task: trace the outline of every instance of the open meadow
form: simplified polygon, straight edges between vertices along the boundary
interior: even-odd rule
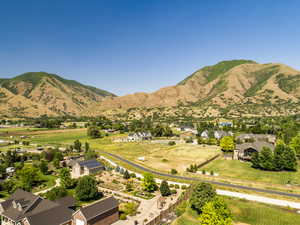
[[[282,208],[244,200],[233,198],[224,198],[229,207],[233,215],[234,221],[237,225],[241,223],[245,224],[254,225],[295,225],[299,224],[300,219],[300,215],[291,210],[286,208]],[[200,217],[194,211],[188,208],[184,214],[174,221],[172,225],[200,225],[200,224],[197,218]]]
[[[298,171],[296,172],[282,171],[278,172],[274,171],[265,171],[252,168],[250,162],[243,162],[236,160],[226,160],[222,158],[219,158],[208,164],[202,168],[208,171],[212,170],[217,173],[223,178],[238,179],[249,180],[249,181],[269,183],[285,185],[288,184],[300,184],[300,166],[298,166]]]

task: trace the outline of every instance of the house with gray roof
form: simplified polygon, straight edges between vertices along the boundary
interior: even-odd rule
[[[254,142],[250,142],[239,144],[236,145],[236,150],[234,150],[234,159],[245,160],[251,160],[252,155],[255,151],[256,152],[258,153],[262,151],[264,147],[270,148],[273,151],[275,147],[274,145],[268,142],[260,141],[256,141]]]
[[[90,160],[76,161],[74,165],[72,167],[71,177],[74,178],[78,178],[82,176],[90,175],[104,170],[105,168],[105,166],[101,163],[96,160],[97,159],[92,159]]]
[[[2,225],[71,225],[72,215],[74,212],[73,210],[57,202],[52,201],[45,199],[41,197],[25,191],[18,189],[15,193],[10,196],[10,198],[5,201],[0,203],[0,213],[2,220]]]
[[[119,205],[118,201],[113,197],[108,197],[93,204],[82,208],[76,211],[73,215],[73,224],[76,225],[99,225],[97,224],[109,225],[117,221],[118,221],[119,217],[119,208],[118,210]]]
[[[109,225],[115,222],[119,219],[119,202],[113,197],[109,197],[75,211],[73,209],[75,204],[75,200],[69,196],[63,198],[55,201],[51,201],[25,191],[18,189],[15,193],[10,196],[10,198],[5,201],[0,203],[0,208],[1,224],[4,225],[97,225],[101,224],[105,225]]]

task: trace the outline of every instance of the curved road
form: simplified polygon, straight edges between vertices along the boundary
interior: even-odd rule
[[[115,158],[143,171],[148,172],[164,177],[179,179],[189,181],[200,181],[209,183],[221,186],[227,187],[253,191],[258,192],[272,194],[283,196],[293,197],[300,198],[300,194],[296,194],[278,191],[262,189],[260,188],[256,188],[245,186],[227,183],[220,182],[216,181],[203,180],[199,178],[189,177],[179,176],[155,171],[144,167],[132,162],[117,155],[110,153],[102,151],[100,151],[100,152],[108,155]]]

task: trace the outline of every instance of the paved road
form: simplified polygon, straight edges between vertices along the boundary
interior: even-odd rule
[[[236,188],[236,189],[247,190],[263,193],[273,194],[281,196],[295,197],[300,199],[300,194],[296,194],[285,192],[270,190],[245,186],[227,183],[215,181],[205,180],[198,178],[191,177],[187,177],[169,174],[164,173],[155,171],[144,167],[132,162],[117,155],[110,153],[102,151],[100,151],[100,152],[115,158],[143,171],[147,172],[164,177],[172,178],[189,181],[201,181],[225,187]]]

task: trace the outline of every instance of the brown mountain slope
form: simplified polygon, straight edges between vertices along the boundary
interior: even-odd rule
[[[242,106],[246,103],[261,104],[269,104],[298,103],[300,95],[300,72],[293,69],[285,65],[272,63],[268,64],[259,64],[255,62],[247,60],[233,60],[231,61],[224,61],[212,66],[202,68],[177,85],[163,88],[155,92],[149,94],[145,93],[137,93],[120,97],[109,97],[104,99],[97,106],[92,108],[90,112],[96,111],[98,113],[105,110],[114,109],[146,108],[165,107],[174,107],[180,105],[191,106],[199,108],[214,106],[218,111],[236,105]]]
[[[88,106],[95,104],[105,97],[114,95],[108,92],[92,87],[81,84],[75,81],[66,80],[56,75],[42,72],[36,73],[27,73],[11,79],[0,79],[1,91],[6,96],[0,103],[0,108],[7,109],[0,114],[5,115],[11,115],[11,109],[17,107],[19,115],[30,116],[37,116],[45,114],[52,115],[62,115],[66,114],[73,115],[80,115]]]

